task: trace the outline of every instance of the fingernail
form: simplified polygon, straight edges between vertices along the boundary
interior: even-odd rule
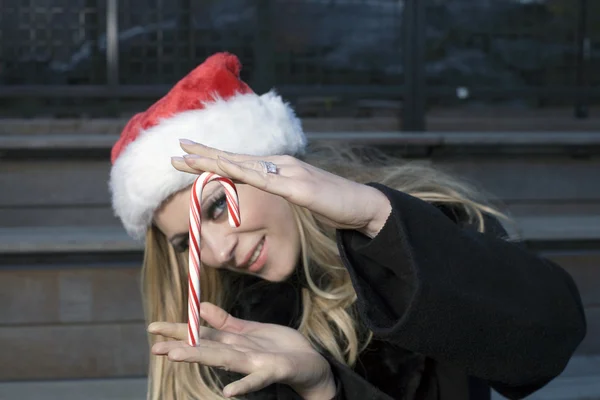
[[[185,159],[198,159],[202,158],[202,157],[196,154],[187,154],[182,157]]]
[[[171,159],[173,162],[184,162],[184,158],[179,156],[175,156],[171,157]]]
[[[182,144],[188,145],[192,145],[196,144],[195,142],[187,139],[179,139],[179,142]]]

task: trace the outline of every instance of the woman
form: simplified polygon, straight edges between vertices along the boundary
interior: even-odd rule
[[[148,110],[133,117],[113,150],[110,183],[115,211],[130,234],[146,241],[143,275],[144,298],[153,354],[150,364],[149,399],[217,399],[234,396],[261,399],[490,399],[490,386],[510,398],[523,398],[546,384],[561,372],[585,334],[585,321],[577,288],[566,271],[506,240],[506,234],[494,216],[501,215],[464,184],[435,170],[412,164],[400,165],[383,157],[365,164],[355,153],[334,149],[308,150],[300,124],[290,107],[272,92],[258,97],[239,77],[241,65],[235,56],[223,52],[207,59]],[[190,185],[202,171],[211,171],[237,180],[242,224],[237,229],[228,226],[225,196],[218,183],[209,183],[202,196],[202,294],[201,317],[205,322],[198,347],[187,346],[187,251]]]

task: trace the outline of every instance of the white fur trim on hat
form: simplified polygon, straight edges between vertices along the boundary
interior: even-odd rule
[[[273,91],[260,96],[253,93],[237,95],[226,100],[220,99],[205,104],[203,109],[186,111],[161,121],[158,125],[141,132],[139,136],[125,148],[115,161],[111,171],[109,184],[112,196],[113,209],[130,235],[137,239],[142,239],[151,223],[155,210],[171,195],[191,185],[198,176],[176,170],[171,164],[171,157],[183,155],[178,139],[187,139],[222,150],[237,153],[261,156],[286,154],[295,155],[302,153],[306,145],[306,139],[299,120],[292,109]]]

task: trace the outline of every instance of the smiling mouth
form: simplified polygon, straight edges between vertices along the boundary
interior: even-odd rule
[[[265,243],[265,239],[264,236],[254,250],[249,260],[240,267],[244,268],[248,268],[254,264],[258,259]]]

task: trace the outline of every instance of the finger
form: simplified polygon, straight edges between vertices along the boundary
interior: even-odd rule
[[[197,173],[208,172],[212,172],[221,176],[231,178],[220,166],[217,161],[217,159],[201,156],[193,154],[194,155],[187,155],[183,157],[183,161],[186,167],[182,166],[181,167],[185,172],[191,169]]]
[[[220,156],[238,162],[266,160],[271,158],[275,158],[277,157],[259,156],[245,154],[235,153],[221,150],[199,143],[184,139],[180,139],[180,144],[182,148],[188,155],[192,156],[196,155],[202,157],[217,160]]]
[[[147,330],[149,333],[179,340],[187,340],[188,336],[187,329],[187,324],[181,323],[158,322],[154,322],[149,325]]]
[[[187,341],[188,337],[188,328],[186,323],[152,322],[148,328],[148,332],[152,334],[174,339],[180,341]],[[231,344],[238,344],[239,340],[233,337],[228,336],[239,336],[207,327],[202,326],[200,329],[200,338],[206,340]]]
[[[232,178],[223,170],[219,167],[216,160],[204,157],[195,156],[193,157],[171,157],[171,163],[174,168],[182,172],[198,175],[202,174],[204,172],[212,172],[224,177],[232,179],[236,184],[243,183],[242,181]]]
[[[171,162],[172,166],[178,170],[183,172],[190,173],[197,175],[205,171],[198,170],[187,164],[184,158],[182,157],[177,157],[173,156],[175,157],[171,157]]]
[[[235,178],[228,174],[227,169],[223,168],[221,163],[219,161],[224,158],[222,157],[215,159],[208,157],[193,154],[191,155],[186,155],[183,157],[172,157],[172,165],[177,169],[184,172],[194,173],[199,174],[203,172],[212,172],[221,176],[231,178]],[[236,165],[243,166],[242,175],[238,175],[239,181],[243,182],[243,171],[254,171],[266,173],[260,161],[252,160],[247,160],[245,161],[235,161]]]
[[[197,363],[208,366],[219,368],[244,374],[249,374],[254,372],[255,367],[248,358],[247,353],[233,349],[227,348],[218,348],[198,346],[194,347],[177,347],[171,350],[167,353],[169,360],[177,362]]]
[[[158,355],[166,355],[172,350],[179,348],[188,348],[193,347],[183,341],[166,341],[162,342],[158,342],[153,345],[151,350],[153,354]],[[200,339],[195,347],[221,349],[231,349],[244,352],[251,351],[251,349],[246,347],[240,346],[236,344],[226,344],[219,342],[210,340]]]
[[[216,159],[211,158],[194,154],[183,158],[175,157],[172,158],[172,165],[177,169],[183,172],[198,174],[207,171],[232,179],[236,183],[245,183],[267,192],[283,197],[289,200],[292,194],[293,189],[291,186],[294,182],[281,173],[274,174],[266,173],[261,162],[266,159],[237,161],[220,156]],[[283,165],[278,165],[279,171],[284,171],[289,168],[281,168]]]
[[[200,308],[200,317],[219,332],[226,331],[221,333],[225,336],[227,332],[231,332],[236,336],[240,336],[234,334],[242,333],[256,324],[252,321],[248,321],[234,317],[226,311],[219,307],[209,302],[202,302]]]
[[[201,327],[200,334],[200,338],[204,340],[223,343],[229,345],[242,346],[245,342],[245,336],[222,330],[214,329],[207,327]]]
[[[264,171],[262,165],[258,162],[236,162],[222,157],[217,160],[218,167],[234,180],[238,180],[262,190],[285,198],[289,198],[291,194],[291,185],[293,185],[293,180],[280,174],[269,174]]]
[[[250,374],[243,378],[228,385],[223,390],[224,397],[230,397],[242,395],[262,389],[275,381],[273,377],[269,372],[263,370],[261,371]]]
[[[189,344],[182,341],[165,341],[161,342],[158,342],[153,345],[151,349],[151,352],[156,355],[166,355],[172,350],[176,348],[190,347]]]
[[[223,171],[219,168],[215,160],[213,160],[214,166],[208,167],[204,165],[210,162],[210,158],[201,163],[196,160],[180,157],[172,157],[171,162],[172,166],[179,171],[196,175],[199,175],[206,171],[215,173],[219,175],[224,177],[231,178],[235,184],[244,183],[240,181],[230,177]]]
[[[258,157],[254,156],[233,153],[220,150],[198,143],[191,141],[187,139],[180,139],[180,146],[185,152],[189,154],[193,154],[209,158],[216,159],[220,156],[229,158],[236,161],[253,160],[258,159]]]

